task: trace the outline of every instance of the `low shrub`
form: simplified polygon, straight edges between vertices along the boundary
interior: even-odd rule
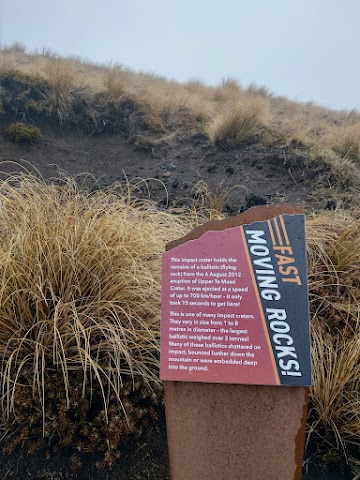
[[[19,122],[10,124],[6,129],[5,132],[8,138],[16,143],[23,143],[34,144],[39,143],[43,136],[40,129],[37,127]]]
[[[2,96],[3,108],[4,112],[8,114],[9,117],[17,119],[29,119],[39,114],[47,113],[44,103],[44,98],[48,84],[44,78],[38,75],[32,75],[16,70],[8,69],[0,72],[0,84]]]

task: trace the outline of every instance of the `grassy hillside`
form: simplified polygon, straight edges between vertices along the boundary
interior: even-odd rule
[[[143,200],[149,185],[133,183],[133,190],[123,190],[117,184],[109,189],[81,189],[73,179],[59,176],[55,183],[39,181],[28,175],[0,180],[0,257],[0,353],[1,416],[7,455],[24,446],[31,452],[56,439],[63,448],[73,448],[73,472],[79,470],[84,453],[102,451],[99,467],[117,462],[119,445],[148,428],[150,420],[158,418],[161,395],[157,385],[160,289],[160,255],[168,241],[179,237],[206,219],[238,211],[227,204],[231,194],[235,203],[247,187],[246,207],[260,201],[253,192],[257,183],[261,191],[277,177],[268,200],[285,201],[284,191],[292,190],[293,198],[316,199],[307,210],[316,209],[317,213],[308,212],[308,254],[314,376],[308,425],[309,455],[319,457],[323,465],[346,460],[359,470],[360,422],[360,225],[358,209],[360,205],[360,115],[357,111],[339,112],[315,105],[292,102],[253,85],[245,89],[233,79],[225,79],[219,87],[209,87],[196,80],[183,84],[153,75],[133,72],[121,66],[98,65],[75,58],[62,58],[49,51],[28,53],[21,44],[0,50],[0,124],[1,158],[12,161],[41,159],[46,164],[55,163],[49,145],[54,138],[61,137],[61,159],[67,158],[67,166],[82,161],[80,171],[103,160],[99,171],[112,169],[119,151],[128,158],[137,177],[152,160],[157,181],[175,201],[168,213],[163,211],[168,199],[157,204]],[[209,190],[201,175],[212,175],[221,168],[225,177],[233,179],[230,187],[218,180],[216,192]],[[180,191],[179,178],[192,169],[199,174],[192,184],[187,176]],[[190,209],[181,200],[186,191],[192,205]]]
[[[0,68],[2,89],[6,88],[5,74],[15,70],[31,76],[28,92],[17,97],[17,105],[12,106],[15,120],[29,120],[38,113],[44,113],[62,124],[77,121],[85,127],[96,132],[107,131],[113,114],[129,105],[133,106],[128,133],[135,135],[143,130],[160,133],[178,128],[184,128],[205,132],[215,142],[230,140],[240,141],[253,134],[259,134],[262,141],[269,144],[294,145],[303,144],[319,150],[325,149],[355,162],[360,162],[360,114],[355,110],[350,112],[330,110],[311,103],[298,103],[273,95],[263,87],[251,86],[245,89],[234,79],[225,79],[218,87],[210,87],[195,79],[183,84],[154,75],[134,72],[120,65],[108,66],[95,64],[75,57],[62,58],[47,50],[40,53],[27,53],[21,44],[0,50]],[[86,122],[77,118],[81,110],[89,117]],[[37,96],[35,101],[29,98],[36,90]],[[13,101],[16,95],[13,90]],[[112,125],[114,129],[120,127]]]
[[[203,133],[217,149],[230,150],[249,141],[271,149],[277,148],[304,156],[300,160],[305,171],[309,166],[314,172],[318,166],[327,170],[326,179],[320,171],[314,181],[314,192],[319,198],[329,195],[334,203],[358,208],[360,199],[360,114],[355,110],[349,112],[330,110],[311,103],[298,103],[273,95],[264,88],[251,85],[245,89],[234,79],[225,79],[220,86],[210,87],[196,80],[183,84],[154,75],[134,72],[119,65],[108,66],[95,64],[75,57],[62,58],[49,51],[27,53],[22,45],[16,44],[0,51],[0,124],[3,133],[14,142],[34,144],[40,141],[44,130],[50,128],[93,136],[110,134],[122,136],[138,149],[149,150],[172,141],[184,133]]]

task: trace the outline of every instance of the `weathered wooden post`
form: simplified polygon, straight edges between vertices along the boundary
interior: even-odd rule
[[[178,241],[169,244],[163,259],[162,313],[161,328],[161,378],[164,382],[166,416],[171,475],[171,480],[301,480],[307,410],[308,387],[311,382],[310,347],[307,277],[305,246],[305,220],[299,208],[285,204],[253,208],[235,217],[209,222]]]

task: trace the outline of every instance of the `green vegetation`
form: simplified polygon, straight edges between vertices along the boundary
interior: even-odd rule
[[[38,75],[32,75],[13,69],[7,69],[0,72],[0,93],[2,104],[2,108],[5,114],[10,118],[25,120],[30,120],[34,117],[45,112],[44,97],[47,87],[47,83],[45,79]]]
[[[6,129],[5,132],[8,138],[12,141],[16,143],[23,143],[34,144],[39,143],[42,137],[42,134],[39,128],[31,125],[26,124],[19,122],[15,123],[11,123]]]

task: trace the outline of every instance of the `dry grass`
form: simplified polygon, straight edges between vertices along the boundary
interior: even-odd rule
[[[203,181],[201,180],[195,184],[192,190],[193,202],[190,213],[191,225],[195,227],[209,220],[216,220],[225,218],[223,213],[226,209],[226,204],[230,195],[240,189],[244,189],[243,185],[236,185],[230,188],[228,188],[221,182],[215,192],[210,191],[208,185]]]
[[[334,151],[342,157],[359,162],[360,160],[360,122],[358,122],[353,124],[345,126],[339,128],[335,128],[330,131],[328,140],[331,147]]]
[[[316,317],[321,319],[329,328],[342,330],[349,325],[357,326],[360,297],[359,293],[360,283],[360,223],[357,217],[345,212],[337,212],[317,215],[309,219],[308,224],[309,266],[310,298]]]
[[[122,99],[126,93],[127,89],[127,83],[121,68],[110,68],[104,75],[104,86],[105,90],[109,95],[112,99],[115,104],[119,104]]]
[[[160,259],[166,243],[185,234],[193,227],[209,218],[220,218],[216,213],[226,200],[226,194],[211,194],[205,184],[198,184],[198,193],[193,210],[185,217],[160,212],[150,204],[131,201],[131,188],[126,194],[116,185],[110,190],[90,194],[79,189],[73,180],[65,177],[60,185],[48,184],[29,176],[11,178],[0,184],[0,371],[2,412],[6,417],[15,414],[20,406],[15,403],[20,398],[34,398],[43,411],[43,422],[46,423],[46,406],[51,388],[62,389],[67,402],[62,408],[74,409],[89,392],[97,392],[105,406],[104,422],[110,398],[123,402],[125,413],[131,409],[129,379],[137,390],[139,378],[150,386],[158,383],[160,284]],[[311,420],[309,432],[345,453],[354,464],[353,453],[360,444],[360,329],[359,310],[360,288],[360,219],[347,213],[337,212],[309,217],[308,224],[309,281],[312,318],[312,352],[314,371],[314,384],[311,390]],[[69,441],[66,436],[62,440],[64,445]],[[74,401],[74,390],[79,399]],[[79,389],[74,388],[74,378]]]
[[[328,444],[344,453],[355,466],[357,453],[360,444],[360,306],[360,221],[358,217],[342,212],[318,215],[308,220],[308,235],[309,281],[312,318],[312,340],[313,384],[310,395],[312,408],[310,418],[309,433],[320,437]]]
[[[70,63],[56,58],[52,61],[47,63],[45,67],[44,75],[49,85],[46,95],[45,102],[50,112],[56,112],[61,123],[72,115],[76,103],[81,99],[86,101],[91,96],[91,89],[89,85],[85,83],[85,80],[79,76],[75,69]]]
[[[224,106],[221,113],[216,116],[206,127],[206,131],[211,139],[215,142],[222,142],[228,140],[233,140],[236,142],[241,142],[251,135],[259,133],[264,126],[269,123],[269,119],[270,115],[268,103],[260,97],[247,97],[234,103],[229,103]]]
[[[160,212],[145,204],[137,206],[115,190],[90,194],[79,191],[74,182],[67,179],[60,185],[48,185],[29,176],[22,178],[12,178],[0,184],[0,359],[0,373],[2,412],[8,416],[17,411],[15,401],[17,388],[27,389],[29,398],[36,397],[44,409],[44,400],[53,375],[60,373],[69,408],[69,377],[80,374],[83,396],[89,389],[100,391],[106,407],[111,395],[120,399],[124,381],[128,378],[140,378],[149,384],[158,382],[158,348],[160,293],[160,254],[167,242],[184,234],[185,228],[168,215]]]
[[[165,128],[184,128],[196,131],[207,131],[213,140],[229,136],[236,139],[242,139],[266,126],[263,136],[265,142],[286,145],[300,143],[322,149],[333,149],[341,156],[350,156],[354,158],[357,153],[346,145],[341,149],[337,135],[344,136],[343,131],[349,136],[354,136],[356,128],[351,126],[360,122],[359,113],[355,110],[351,112],[330,110],[311,103],[297,103],[273,95],[264,88],[251,85],[244,90],[236,79],[227,78],[218,87],[210,87],[195,79],[183,84],[154,75],[134,72],[119,65],[109,66],[97,64],[74,57],[60,58],[53,52],[48,51],[27,53],[23,45],[16,45],[0,50],[0,71],[14,69],[27,73],[40,75],[48,79],[50,83],[48,98],[49,103],[62,120],[71,114],[75,103],[82,99],[90,104],[97,94],[106,92],[114,103],[130,99],[143,113],[153,130],[163,132]]]
[[[316,411],[317,420],[310,426],[311,430],[316,430],[317,425],[321,423],[327,434],[331,433],[336,442],[336,446],[339,450],[346,449],[346,443],[354,443],[359,445],[360,427],[360,400],[359,396],[360,382],[360,366],[359,362],[360,340],[360,335],[353,336],[350,340],[347,336],[340,333],[334,337],[326,333],[317,325],[312,330],[312,359],[314,366],[314,384],[311,395],[313,407]]]

